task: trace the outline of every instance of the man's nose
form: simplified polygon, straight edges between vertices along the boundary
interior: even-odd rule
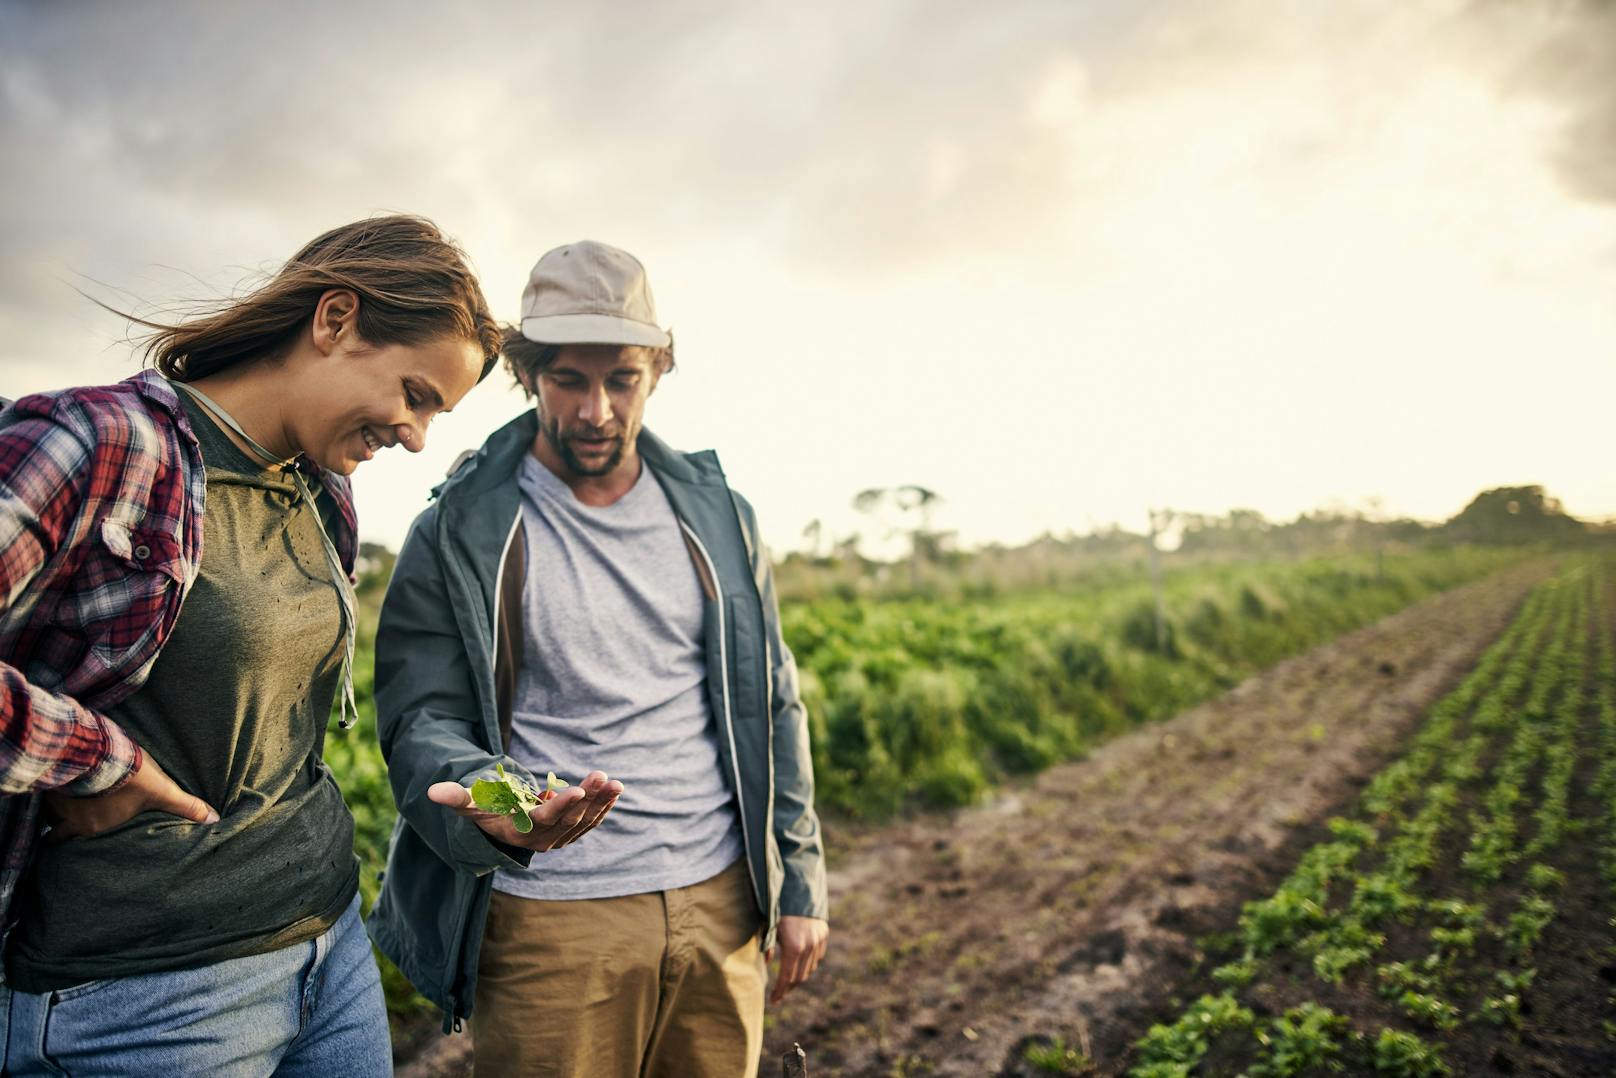
[[[595,427],[604,426],[612,418],[612,410],[609,396],[603,384],[588,391],[580,408],[579,419]]]

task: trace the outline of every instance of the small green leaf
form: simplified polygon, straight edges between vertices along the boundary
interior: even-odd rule
[[[515,791],[505,782],[501,782],[479,779],[472,785],[471,792],[474,804],[480,811],[502,814],[507,814],[517,811],[519,804]]]
[[[540,791],[519,776],[507,774],[501,761],[495,765],[496,780],[478,779],[471,789],[474,804],[482,811],[513,816],[513,825],[518,832],[525,834],[533,831],[533,822],[529,814],[540,805]],[[552,771],[547,777],[546,790],[563,788],[568,784],[556,779]]]

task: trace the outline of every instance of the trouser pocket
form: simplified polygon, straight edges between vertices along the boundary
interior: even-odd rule
[[[60,1076],[68,1073],[48,1054],[47,1043],[52,1015],[54,993],[30,993],[6,989],[4,1052],[4,1074],[13,1078],[36,1078],[40,1076]],[[64,991],[74,993],[106,982],[90,982]]]

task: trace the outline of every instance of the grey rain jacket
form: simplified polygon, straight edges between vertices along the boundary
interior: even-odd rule
[[[366,923],[374,941],[426,998],[443,1008],[445,1033],[469,1016],[494,869],[525,867],[534,854],[493,842],[471,821],[428,801],[425,791],[436,781],[468,782],[502,762],[508,771],[534,778],[506,756],[521,647],[523,594],[544,602],[543,567],[527,568],[517,473],[539,429],[532,410],[497,431],[437,489],[437,500],[416,519],[402,549],[383,604],[376,644],[375,694],[379,737],[399,811],[379,898]],[[678,454],[646,430],[636,443],[643,462],[664,489],[680,523],[704,592],[708,692],[724,773],[736,798],[753,889],[771,947],[780,915],[827,917],[827,892],[822,839],[816,815],[806,713],[800,701],[796,666],[781,634],[773,580],[750,505],[729,489],[714,453]]]

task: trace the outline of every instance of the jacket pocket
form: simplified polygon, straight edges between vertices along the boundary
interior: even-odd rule
[[[746,596],[730,596],[727,603],[728,645],[736,695],[737,721],[762,721],[768,718],[768,673],[761,611],[756,600]]]

